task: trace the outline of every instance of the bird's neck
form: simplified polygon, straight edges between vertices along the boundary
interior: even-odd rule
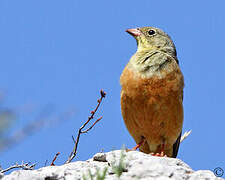
[[[166,55],[173,57],[175,59],[177,59],[177,55],[175,47],[168,46],[160,47],[149,47],[151,48],[147,47],[148,48],[139,46],[138,47],[136,54],[136,55],[140,57],[144,57],[147,56],[153,52],[160,52],[164,54],[168,54]]]
[[[163,48],[156,48],[148,49],[150,48],[146,49],[141,49],[143,50],[138,49],[137,51],[132,57],[129,63],[129,67],[137,71],[141,74],[147,77],[149,77],[155,75],[161,76],[162,72],[164,72],[163,75],[168,69],[168,73],[171,71],[168,67],[170,63],[175,63],[176,60],[177,62],[176,53],[173,49]]]

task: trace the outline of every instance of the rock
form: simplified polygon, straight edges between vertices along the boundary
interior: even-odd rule
[[[93,158],[94,161],[107,162],[106,158],[106,154],[104,153],[98,153],[94,155]]]
[[[51,166],[45,167],[35,170],[19,170],[15,171],[8,175],[3,176],[0,180],[84,180],[90,180],[92,175],[96,180],[97,174],[102,177],[105,171],[106,173],[106,180],[119,180],[117,179],[126,180],[138,179],[143,180],[183,180],[223,180],[223,178],[216,177],[211,171],[205,170],[193,171],[189,166],[179,159],[163,157],[157,157],[135,151],[126,152],[119,150],[106,153],[97,153],[93,158],[86,161],[78,161],[67,164],[60,166]]]

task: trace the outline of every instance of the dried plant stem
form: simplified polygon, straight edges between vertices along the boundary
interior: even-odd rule
[[[73,140],[75,144],[74,145],[73,151],[71,153],[69,157],[65,163],[65,164],[69,163],[73,160],[77,153],[77,149],[80,137],[80,135],[86,133],[92,129],[102,118],[103,117],[98,118],[90,127],[85,130],[83,130],[90,121],[90,120],[94,118],[94,116],[98,109],[101,103],[103,98],[105,98],[106,94],[102,89],[100,92],[101,97],[97,101],[98,103],[96,107],[92,112],[91,110],[91,116],[88,117],[88,119],[79,129],[76,140],[75,140],[73,136],[72,137]]]
[[[53,160],[52,161],[50,166],[55,166],[55,164],[54,163],[60,153],[59,151],[58,154],[57,152]]]
[[[2,173],[4,173],[11,170],[16,168],[20,168],[24,170],[33,170],[36,164],[37,163],[29,165],[31,163],[25,163],[25,165],[22,161],[22,164],[17,164],[17,163],[14,165],[13,165],[6,169],[0,171]]]

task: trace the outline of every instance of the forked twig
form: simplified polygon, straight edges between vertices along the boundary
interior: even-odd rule
[[[24,170],[33,170],[36,164],[37,163],[29,165],[31,163],[25,163],[24,165],[23,161],[21,164],[17,164],[17,163],[14,165],[13,165],[6,169],[0,171],[2,173],[4,173],[11,170],[16,168],[20,168]]]
[[[94,127],[102,118],[103,117],[98,118],[90,127],[85,130],[83,130],[90,121],[90,120],[94,118],[94,116],[98,109],[101,103],[103,98],[105,98],[106,94],[102,89],[100,92],[101,97],[97,101],[98,103],[96,107],[92,112],[91,110],[91,116],[89,116],[87,121],[79,128],[78,134],[76,139],[76,141],[72,135],[72,138],[75,144],[74,145],[73,151],[71,153],[69,157],[65,163],[65,164],[69,163],[73,160],[77,153],[77,149],[80,137],[81,134],[86,133]]]
[[[84,131],[80,132],[82,133],[86,133],[94,127],[96,123],[98,123],[103,117],[102,116],[96,120],[89,128]]]

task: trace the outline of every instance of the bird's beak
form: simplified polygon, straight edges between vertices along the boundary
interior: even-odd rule
[[[141,31],[137,28],[133,29],[127,29],[126,32],[127,32],[133,36],[136,37],[141,35]]]

